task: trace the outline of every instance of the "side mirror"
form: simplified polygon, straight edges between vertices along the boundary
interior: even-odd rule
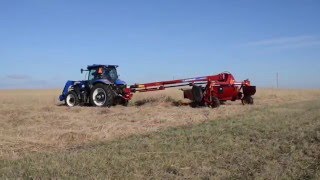
[[[82,68],[81,70],[81,74],[82,74],[84,70]]]

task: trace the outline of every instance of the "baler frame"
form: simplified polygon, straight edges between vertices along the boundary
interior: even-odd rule
[[[224,72],[217,75],[204,76],[192,78],[172,80],[168,81],[163,81],[140,84],[135,84],[131,86],[132,92],[145,92],[163,90],[170,88],[186,86],[192,86],[192,89],[181,89],[184,93],[184,98],[190,99],[196,106],[206,106],[217,107],[221,104],[219,103],[229,100],[233,101],[237,100],[241,100],[243,104],[253,104],[253,100],[252,96],[256,93],[256,87],[251,85],[250,81],[248,79],[241,82],[236,82],[232,74],[228,72]]]

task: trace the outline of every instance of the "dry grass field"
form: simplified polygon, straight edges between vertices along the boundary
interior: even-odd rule
[[[240,101],[228,102],[217,109],[205,108],[193,108],[181,105],[182,99],[182,92],[176,89],[144,93],[136,93],[133,100],[128,107],[118,106],[109,108],[81,107],[68,108],[57,101],[60,90],[28,90],[0,91],[0,177],[10,178],[43,177],[68,178],[72,177],[93,178],[132,178],[139,179],[143,177],[176,178],[235,178],[244,177],[248,178],[261,177],[270,178],[271,173],[276,178],[282,177],[293,178],[312,178],[319,177],[319,169],[320,153],[312,152],[319,150],[320,134],[320,90],[292,90],[258,89],[255,98],[255,104],[251,106],[243,106]],[[304,146],[310,146],[312,156],[304,160],[303,149],[298,151],[299,142]],[[273,154],[274,148],[286,154]],[[311,132],[312,142],[305,138]],[[305,135],[295,134],[300,130]],[[289,154],[295,154],[292,158]]]

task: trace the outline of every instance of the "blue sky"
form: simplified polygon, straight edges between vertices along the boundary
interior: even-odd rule
[[[62,88],[66,80],[77,80],[84,79],[84,75],[79,70],[89,64],[120,64],[119,70],[120,78],[130,83],[165,80],[215,74],[225,71],[231,71],[239,81],[248,78],[256,85],[262,87],[275,87],[276,72],[280,77],[280,88],[320,88],[320,1],[316,0],[281,0],[249,1],[179,0],[109,0],[93,1],[71,0],[30,0],[26,1],[10,0],[0,0],[0,89],[25,88]]]

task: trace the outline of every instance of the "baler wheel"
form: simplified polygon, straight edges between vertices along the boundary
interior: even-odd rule
[[[226,100],[220,100],[220,105],[224,105],[226,102]]]
[[[129,102],[128,100],[122,100],[121,105],[125,106],[126,108],[128,106]]]
[[[192,101],[190,104],[191,107],[193,108],[197,108],[201,105],[199,103]]]
[[[212,99],[211,107],[214,108],[216,108],[220,106],[220,100],[216,97],[213,96]]]
[[[194,85],[192,88],[193,101],[197,103],[198,104],[202,102],[203,96],[203,92],[202,87]]]
[[[100,84],[96,84],[92,89],[90,95],[90,102],[93,106],[102,107],[108,107],[112,106],[115,98],[113,90],[109,85]]]
[[[77,95],[76,92],[72,91],[70,91],[67,95],[67,97],[65,99],[65,104],[70,107],[73,107],[78,105],[79,104],[79,100]]]
[[[254,104],[253,98],[250,96],[244,96],[241,100],[242,104],[244,105],[249,104],[250,105]]]

